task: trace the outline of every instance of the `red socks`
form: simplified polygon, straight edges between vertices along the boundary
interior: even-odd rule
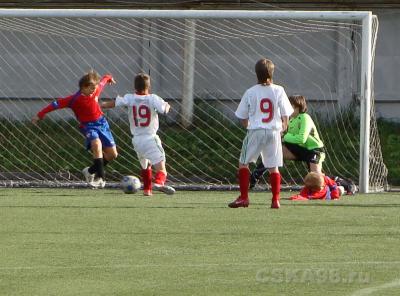
[[[244,200],[248,200],[249,181],[250,173],[250,172],[248,168],[240,168],[238,172],[239,181],[240,193],[240,199]]]
[[[141,170],[141,175],[143,183],[143,190],[146,191],[151,191],[152,187],[152,170],[150,166],[149,168]]]
[[[275,201],[279,201],[280,197],[281,178],[281,176],[279,172],[273,172],[275,173],[270,173],[270,181],[272,196],[272,200]]]
[[[166,173],[162,171],[158,171],[155,176],[155,181],[154,181],[155,183],[163,186],[165,184],[167,175]]]

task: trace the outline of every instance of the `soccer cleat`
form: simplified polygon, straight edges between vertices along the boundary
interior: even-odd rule
[[[350,185],[349,186],[346,194],[349,195],[354,195],[358,190],[357,186],[353,183],[355,182],[350,181]]]
[[[100,179],[99,182],[99,188],[103,189],[104,187],[105,189],[106,181],[101,178],[98,179]]]
[[[89,167],[87,167],[82,170],[82,174],[84,175],[86,181],[90,186],[90,183],[94,181],[95,176],[94,174],[90,174],[89,171]]]
[[[143,195],[146,196],[152,196],[152,190],[143,190]]]
[[[248,207],[249,203],[249,200],[247,199],[243,199],[239,196],[236,200],[228,204],[228,207],[232,208],[247,207]]]
[[[275,209],[279,209],[280,208],[280,204],[279,200],[275,199],[272,199],[271,206],[271,208]]]
[[[94,189],[101,188],[99,189],[103,189],[105,187],[106,181],[101,178],[96,178],[96,179],[89,183],[89,186]]]
[[[153,189],[164,193],[168,195],[173,195],[175,193],[175,189],[173,187],[165,185],[161,185],[161,184],[154,183],[153,185]]]

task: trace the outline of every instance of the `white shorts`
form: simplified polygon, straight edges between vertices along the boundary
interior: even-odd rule
[[[256,129],[252,130],[248,130],[246,137],[243,141],[239,163],[247,165],[251,162],[256,162],[260,154],[263,163],[266,168],[282,167],[283,163],[283,156],[280,131],[271,130],[265,129]]]
[[[158,135],[144,135],[142,136],[137,136],[133,137],[132,142],[134,149],[136,152],[139,159],[141,165],[143,169],[147,169],[148,161],[152,164],[156,164],[162,161],[165,161],[165,153],[160,139]]]

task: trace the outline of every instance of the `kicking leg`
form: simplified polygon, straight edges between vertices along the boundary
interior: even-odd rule
[[[154,165],[154,167],[156,171],[154,183],[153,187],[156,190],[163,192],[168,195],[171,195],[175,193],[175,189],[173,187],[165,185],[167,174],[165,166],[165,161],[160,161],[160,162]]]

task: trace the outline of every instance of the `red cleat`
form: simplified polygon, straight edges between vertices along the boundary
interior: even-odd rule
[[[229,207],[231,208],[248,207],[249,203],[249,200],[247,199],[243,199],[239,196],[236,200],[228,204]]]
[[[279,200],[275,200],[273,199],[271,204],[271,208],[275,209],[279,209],[280,208],[280,204]]]

